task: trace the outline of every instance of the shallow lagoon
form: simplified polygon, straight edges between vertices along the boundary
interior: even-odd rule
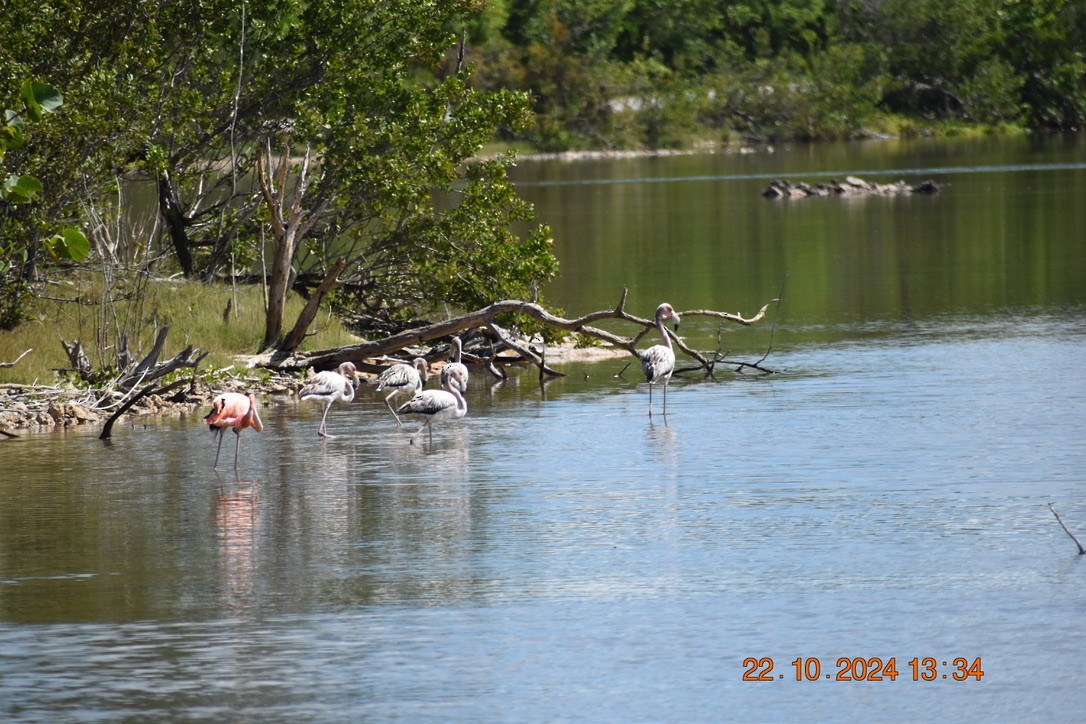
[[[947,184],[935,199],[805,200],[806,207],[773,205],[756,195],[766,179],[672,178],[753,175],[751,168],[716,171],[728,158],[651,159],[611,171],[614,183],[570,185],[561,177],[600,178],[590,164],[521,164],[525,190],[554,229],[564,274],[547,296],[571,315],[612,306],[626,283],[632,309],[646,315],[665,297],[681,310],[703,306],[750,314],[785,286],[785,302],[769,324],[721,332],[734,357],[757,358],[769,347],[773,376],[675,380],[667,420],[647,420],[647,393],[623,359],[564,365],[569,375],[540,389],[532,371],[496,386],[475,369],[466,420],[436,428],[434,446],[411,446],[371,388],[329,416],[335,440],[319,441],[320,406],[287,404],[266,409],[264,434],[245,433],[239,479],[209,471],[215,445],[197,418],[120,425],[108,446],[93,431],[29,435],[0,445],[6,471],[0,478],[0,714],[19,720],[222,717],[271,719],[706,720],[749,718],[842,720],[946,717],[993,720],[1074,720],[1086,707],[1081,681],[1085,563],[1045,505],[1052,501],[1074,530],[1086,531],[1084,424],[1086,411],[1086,295],[1082,246],[1084,166],[1082,143],[1054,152],[1019,143],[965,145],[920,159],[844,146],[735,160],[789,179],[811,169],[847,172],[889,167],[966,169],[927,174]],[[836,681],[841,658],[896,658],[896,681]],[[691,317],[680,331],[700,348],[714,349],[718,326]],[[773,659],[770,681],[743,681],[747,657]],[[820,659],[820,680],[795,681],[795,658]],[[953,680],[956,657],[982,661],[983,677]],[[912,658],[936,658],[936,680],[912,681]],[[583,189],[596,187],[639,204],[617,208]],[[1016,171],[1030,157],[1059,168]],[[633,226],[619,208],[639,208],[645,217]]]

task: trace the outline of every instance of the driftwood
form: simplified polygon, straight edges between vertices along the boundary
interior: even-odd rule
[[[107,420],[99,436],[99,440],[110,440],[113,424],[137,402],[144,397],[151,394],[157,394],[161,395],[185,384],[191,384],[191,381],[186,379],[182,379],[160,388],[154,383],[147,385],[137,393],[133,395]]]
[[[33,349],[26,349],[18,358],[11,362],[0,362],[0,368],[5,368],[12,367],[19,363],[22,359],[28,355]]]
[[[344,256],[337,259],[316,289],[311,295],[292,329],[276,348],[288,351],[295,351],[304,339],[310,324],[316,317],[322,302],[327,295],[339,285],[339,276],[347,265],[348,261]]]
[[[84,351],[80,340],[75,340],[68,342],[62,339],[61,343],[69,359],[71,370],[75,371],[85,378],[89,376],[93,370],[93,366]]]
[[[160,329],[152,349],[136,367],[122,376],[115,385],[121,389],[128,390],[141,383],[151,383],[178,369],[196,367],[208,353],[195,348],[190,345],[166,362],[156,363],[163,347],[170,328],[168,325]]]
[[[158,359],[162,352],[169,329],[168,325],[159,330],[151,350],[132,370],[125,370],[123,365],[121,374],[112,385],[119,390],[130,390],[138,384],[153,382],[178,369],[195,367],[208,354],[190,345],[168,361],[159,363]],[[101,372],[97,375],[79,340],[70,341],[60,340],[70,361],[71,369],[62,371],[75,372],[84,380],[100,382]],[[129,356],[125,339],[122,352],[118,357],[118,364],[122,365]]]
[[[254,365],[273,369],[295,371],[311,367],[317,369],[333,369],[343,362],[382,357],[415,345],[481,328],[488,329],[504,346],[514,350],[525,360],[539,367],[541,372],[551,376],[563,375],[547,366],[543,356],[496,323],[495,318],[503,314],[520,313],[551,327],[591,337],[636,355],[638,345],[646,334],[655,329],[655,321],[626,313],[627,290],[624,288],[616,308],[594,312],[571,320],[554,315],[538,303],[516,300],[499,301],[479,310],[444,321],[406,330],[382,339],[318,351],[287,354],[268,353],[255,359]],[[680,317],[707,316],[747,326],[762,320],[770,306],[780,301],[774,298],[750,318],[737,314],[701,309],[682,311]],[[680,337],[667,330],[676,347],[700,364],[682,371],[703,370],[711,374],[715,365],[725,361],[719,351],[707,354],[690,348]],[[640,326],[641,330],[632,337],[625,337],[591,325],[605,319],[620,319]],[[502,376],[494,367],[495,356],[493,352],[487,366],[495,375]],[[769,372],[754,363],[729,363],[753,367]]]

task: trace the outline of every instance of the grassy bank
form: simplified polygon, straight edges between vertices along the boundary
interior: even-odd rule
[[[526,142],[496,142],[484,145],[475,158],[490,158],[502,153],[514,152],[519,160],[537,160],[555,158],[576,159],[615,155],[665,155],[677,153],[728,153],[773,146],[784,143],[819,143],[806,138],[785,137],[770,139],[755,139],[706,127],[672,135],[668,144],[656,148],[633,142],[627,145],[607,146],[596,145],[578,146],[562,152],[546,152]],[[1020,136],[1030,133],[1029,129],[1015,124],[981,124],[955,120],[933,120],[889,114],[875,116],[852,140],[942,138],[970,138],[999,135],[1004,136]]]
[[[33,350],[13,367],[0,367],[0,383],[53,385],[63,381],[59,370],[71,367],[61,341],[80,340],[95,370],[113,366],[125,336],[132,356],[139,358],[148,353],[159,328],[169,324],[170,331],[161,359],[168,359],[190,344],[210,353],[199,368],[210,371],[237,364],[237,357],[257,352],[263,335],[264,305],[262,289],[258,286],[233,287],[221,284],[204,284],[177,279],[150,280],[133,275],[109,278],[102,274],[83,271],[59,278],[43,287],[31,307],[31,320],[10,331],[0,332],[0,362],[12,362],[27,349]],[[357,341],[336,319],[322,313],[302,348],[311,349],[337,346]],[[287,325],[293,323],[305,302],[299,296],[291,295],[285,317]]]

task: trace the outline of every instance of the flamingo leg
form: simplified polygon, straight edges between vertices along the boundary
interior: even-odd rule
[[[402,423],[390,401],[394,397],[398,394],[398,390],[394,390],[390,395],[386,397],[386,405],[396,420],[399,427],[403,427]]]
[[[216,454],[215,461],[213,465],[213,470],[217,470],[219,455],[221,451],[221,447],[223,435],[223,430],[220,428],[215,428],[215,433],[218,438],[218,444]]]
[[[415,440],[423,430],[425,428],[429,426],[428,421],[422,423],[419,428],[412,436],[409,440],[409,444],[414,444]],[[431,434],[432,436],[432,429]]]
[[[651,418],[653,413],[652,410],[652,393],[654,385],[652,382],[648,382],[649,390],[649,417]]]
[[[235,472],[237,472],[240,447],[240,437],[241,431],[235,428],[236,440],[235,457],[234,464]]]
[[[321,424],[318,433],[321,436],[330,439],[333,437],[328,435],[326,431],[326,419],[329,413],[332,403],[331,399],[326,405],[322,418]]]
[[[663,395],[663,415],[666,417],[667,412],[666,407],[668,384],[669,380],[665,380],[664,384]]]

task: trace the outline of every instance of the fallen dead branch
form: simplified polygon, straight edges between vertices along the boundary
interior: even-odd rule
[[[655,322],[626,312],[627,289],[623,289],[617,305],[611,309],[597,311],[572,319],[557,316],[536,302],[513,300],[499,301],[481,309],[444,321],[406,330],[382,339],[311,352],[278,353],[273,351],[254,358],[252,365],[282,371],[295,371],[307,368],[332,369],[344,362],[378,358],[399,352],[408,347],[425,345],[434,340],[465,333],[475,329],[486,329],[502,348],[514,350],[520,357],[514,361],[531,363],[539,368],[542,374],[559,377],[563,374],[547,366],[544,355],[537,353],[529,342],[519,339],[495,321],[500,316],[514,313],[523,315],[552,328],[593,338],[634,355],[646,334],[655,329]],[[700,364],[695,367],[686,368],[676,373],[703,370],[709,375],[718,363],[756,369],[764,373],[773,372],[759,364],[726,360],[726,354],[719,351],[707,353],[693,349],[674,333],[667,330],[676,347]],[[752,325],[763,319],[768,309],[780,300],[774,299],[767,303],[753,316],[702,309],[680,311],[683,318],[700,316],[720,319],[746,326]],[[632,336],[628,338],[593,325],[598,322],[611,319],[626,321],[641,328]],[[505,377],[494,365],[507,361],[497,356],[500,350],[495,350],[485,364],[497,377]]]
[[[117,382],[117,387],[127,390],[141,383],[151,383],[178,369],[187,368],[195,368],[208,354],[190,345],[166,362],[157,363],[170,328],[166,326],[159,331],[152,349],[139,364],[129,372],[123,375]]]
[[[32,348],[26,350],[17,358],[11,362],[0,362],[0,368],[7,368],[15,366],[17,364],[33,350]]]
[[[147,385],[129,398],[106,422],[99,436],[99,440],[107,440],[111,438],[112,427],[117,420],[135,404],[141,399],[146,396],[152,394],[162,395],[185,384],[193,384],[190,380],[185,379],[177,380],[170,384],[160,388],[154,383]]]

